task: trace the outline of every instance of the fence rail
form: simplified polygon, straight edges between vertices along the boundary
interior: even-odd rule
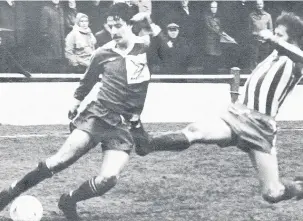
[[[155,74],[151,75],[151,82],[180,82],[184,83],[188,82],[193,83],[191,82],[204,83],[228,83],[235,77],[231,74],[225,74],[219,75],[215,74],[211,75],[191,74],[190,75],[186,74],[171,75],[163,74]],[[52,74],[38,73],[33,73],[31,78],[26,78],[22,75],[18,73],[0,73],[0,82],[75,82],[79,81],[83,74],[66,74],[56,73]],[[249,75],[240,75],[241,82],[243,82],[246,80]]]

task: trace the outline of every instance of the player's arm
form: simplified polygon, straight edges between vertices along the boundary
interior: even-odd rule
[[[83,77],[82,78],[79,83],[79,85],[76,89],[74,93],[74,97],[72,105],[68,113],[68,117],[69,119],[73,119],[77,113],[77,110],[80,105],[80,104],[91,90],[96,83],[99,82],[100,68],[100,64],[99,66],[100,60],[99,55],[95,53],[99,50],[97,50],[92,56],[90,64],[86,70]]]
[[[96,83],[99,82],[99,76],[101,72],[100,71],[101,68],[99,64],[100,59],[98,55],[98,53],[94,53],[92,56],[90,63],[83,76],[80,80],[79,85],[76,89],[74,94],[74,98],[80,101],[82,101],[87,95],[91,90]],[[98,49],[97,51],[94,52],[98,52]]]
[[[293,44],[291,44],[275,36],[274,36],[272,32],[268,30],[262,30],[259,35],[266,41],[267,41],[271,42],[274,46],[281,54],[285,55],[295,62],[296,63],[303,63],[303,51],[297,46]]]
[[[161,28],[153,22],[150,16],[150,13],[146,12],[141,12],[137,14],[131,19],[134,23],[135,23],[139,24],[143,30],[144,34],[145,33],[147,34],[141,37],[144,41],[147,46],[149,46],[150,45],[153,38],[159,37],[161,32]]]

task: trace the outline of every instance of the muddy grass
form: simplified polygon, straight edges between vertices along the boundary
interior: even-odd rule
[[[293,200],[273,205],[264,202],[260,196],[255,173],[246,154],[234,147],[221,149],[213,145],[194,145],[189,149],[180,153],[154,153],[142,158],[132,153],[132,159],[122,174],[119,182],[116,187],[102,197],[79,203],[79,213],[84,220],[91,221],[228,221],[282,221],[303,220],[303,201],[297,201]],[[47,134],[51,136],[37,137],[22,137],[0,138],[0,189],[5,187],[18,178],[28,170],[35,166],[37,162],[55,152],[63,143],[68,132],[67,126],[63,125],[55,126],[40,126],[22,127],[1,125],[0,130],[0,136],[8,135]],[[84,181],[97,174],[101,163],[102,153],[100,147],[97,147],[71,167],[27,192],[29,194],[38,197],[44,207],[44,221],[65,221],[57,207],[57,201],[60,195],[75,188]],[[291,128],[301,128],[302,124],[295,122],[281,122],[279,127],[284,128],[279,134],[278,140],[280,171],[284,179],[289,179],[297,175],[303,175],[303,151],[301,147],[303,142],[303,130],[291,130]],[[145,127],[150,131],[177,129],[185,124],[149,124]],[[0,221],[9,221],[8,206],[0,215]]]

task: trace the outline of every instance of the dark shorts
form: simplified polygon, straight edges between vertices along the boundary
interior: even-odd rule
[[[233,132],[232,144],[228,145],[235,145],[239,148],[247,152],[251,149],[253,149],[264,152],[270,153],[275,141],[277,130],[276,125],[276,121],[271,117],[267,115],[262,114],[252,109],[248,109],[245,105],[239,104],[231,104],[228,108],[227,112],[224,113],[221,118],[229,125]]]
[[[84,131],[90,134],[93,140],[96,144],[101,142],[103,150],[120,150],[129,153],[134,146],[134,142],[132,136],[130,132],[129,126],[120,114],[114,112],[99,104],[98,104],[98,116],[94,113],[88,108],[78,113],[78,115],[73,119],[73,123],[77,129]],[[92,103],[89,105],[97,105],[97,104]]]

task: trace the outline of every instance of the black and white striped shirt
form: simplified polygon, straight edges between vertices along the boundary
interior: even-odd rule
[[[243,96],[240,98],[240,102],[246,105],[248,108],[253,109],[261,113],[274,117],[276,116],[280,107],[286,98],[300,80],[302,76],[300,69],[296,67],[296,63],[287,56],[283,55],[279,55],[278,51],[274,50],[266,59],[257,66],[248,79],[245,84]]]

